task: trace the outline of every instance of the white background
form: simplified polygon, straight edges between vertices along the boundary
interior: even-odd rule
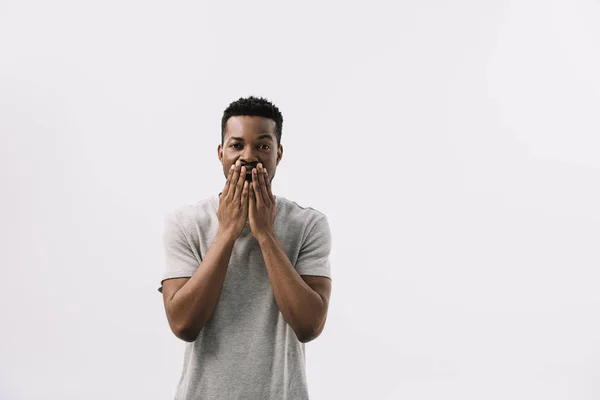
[[[174,208],[220,192],[225,181],[217,155],[222,111],[231,101],[250,94],[267,97],[282,109],[284,156],[274,181],[273,192],[326,213],[333,235],[332,267],[333,289],[325,333],[306,346],[310,399],[600,399],[600,76],[600,4],[596,1],[522,1],[286,2],[26,1],[4,0],[0,2],[0,147],[1,181],[0,399],[170,399],[181,371],[183,344],[169,330],[157,286],[164,267],[161,237],[164,216]]]

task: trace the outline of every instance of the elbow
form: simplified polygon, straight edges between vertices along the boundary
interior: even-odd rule
[[[314,340],[315,339],[320,335],[323,329],[323,326],[322,326],[318,328],[309,327],[311,328],[299,329],[295,330],[296,335],[298,339],[301,343],[307,343]]]
[[[313,335],[297,335],[298,340],[302,343],[307,343],[315,339],[316,339],[317,336]]]
[[[181,331],[176,333],[175,332],[175,336],[184,341],[190,343],[194,342],[197,338],[199,334],[199,332],[197,333],[185,331]]]
[[[307,343],[319,337],[323,330],[325,326],[327,316],[326,314],[318,321],[314,321],[313,323],[302,326],[297,326],[292,330],[294,330],[299,341],[303,343]]]
[[[197,338],[203,326],[203,324],[198,323],[200,321],[195,321],[196,323],[192,323],[189,319],[174,312],[169,308],[167,308],[166,313],[168,323],[171,331],[177,338],[186,342],[194,342]]]
[[[301,343],[307,343],[317,338],[320,334],[320,332],[310,331],[312,332],[304,332],[296,335],[298,339]]]
[[[182,324],[178,325],[174,323],[171,327],[173,334],[178,338],[186,342],[190,342],[190,343],[195,341],[199,335],[201,329],[187,325]]]

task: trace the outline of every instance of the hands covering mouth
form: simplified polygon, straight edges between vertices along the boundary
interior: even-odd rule
[[[252,182],[252,171],[255,167],[256,169],[256,165],[246,165],[246,175],[245,180],[249,182]]]

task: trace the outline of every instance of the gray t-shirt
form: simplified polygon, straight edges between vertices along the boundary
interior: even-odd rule
[[[236,399],[285,400],[304,400],[309,398],[308,393],[305,366],[305,345],[298,340],[293,330],[285,321],[275,300],[260,247],[247,224],[234,245],[219,300],[212,316],[193,343],[186,343],[182,374],[176,390],[175,400],[232,400]],[[195,204],[177,208],[166,217],[163,237],[167,267],[162,279],[191,277],[198,268],[202,268],[202,261],[219,227],[217,212],[220,195],[214,195]],[[312,208],[302,206],[276,195],[276,209],[275,232],[296,271],[301,275],[325,276],[331,279],[330,266],[331,235],[326,215]]]

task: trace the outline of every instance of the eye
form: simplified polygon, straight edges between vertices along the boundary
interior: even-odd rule
[[[240,146],[240,144],[238,143],[234,143],[229,146],[230,147]]]
[[[269,148],[270,150],[270,146],[268,144],[264,144],[263,146],[262,144],[262,147],[266,146],[268,150]]]

